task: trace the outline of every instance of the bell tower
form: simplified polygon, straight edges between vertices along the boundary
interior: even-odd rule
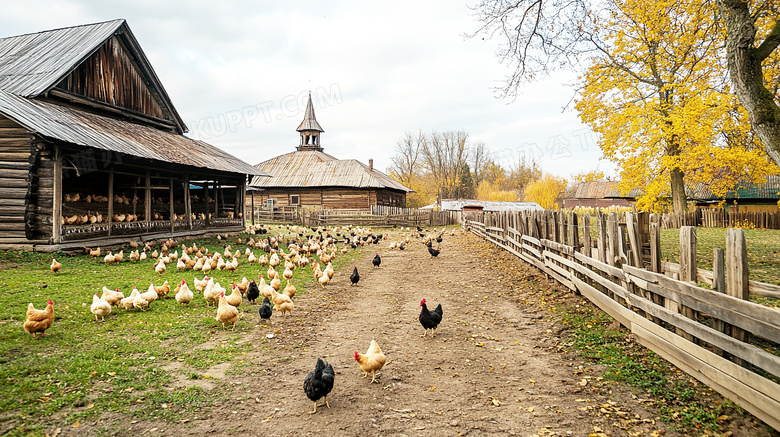
[[[320,133],[324,131],[317,121],[314,113],[311,95],[310,92],[304,118],[296,130],[301,133],[300,134],[301,139],[297,149],[299,151],[305,150],[324,151],[320,144]]]

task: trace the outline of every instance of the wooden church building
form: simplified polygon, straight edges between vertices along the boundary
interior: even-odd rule
[[[324,131],[315,117],[311,96],[309,96],[304,118],[296,130],[300,135],[300,142],[295,151],[272,158],[254,166],[259,170],[272,176],[270,177],[255,177],[250,184],[251,194],[255,203],[274,207],[312,207],[326,209],[343,209],[370,210],[373,205],[406,207],[406,194],[413,191],[373,167],[373,159],[366,165],[355,159],[341,160],[325,153],[321,144],[321,135]]]
[[[187,129],[125,20],[110,21],[0,39],[0,248],[21,248],[44,251],[119,243],[131,239],[147,239],[244,230],[244,204],[247,177],[261,177],[263,172],[211,145],[183,136]]]

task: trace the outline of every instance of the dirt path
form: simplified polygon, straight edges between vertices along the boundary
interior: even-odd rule
[[[257,364],[248,374],[227,376],[239,395],[176,430],[194,435],[244,433],[249,432],[265,435],[524,435],[585,435],[601,432],[611,435],[627,435],[625,423],[593,413],[601,405],[616,412],[621,410],[638,424],[633,430],[650,433],[663,425],[648,423],[652,418],[638,401],[625,394],[598,395],[587,383],[589,372],[570,356],[558,352],[554,328],[538,306],[523,304],[532,288],[523,288],[514,278],[532,278],[544,287],[557,287],[531,268],[507,255],[492,250],[493,263],[501,263],[502,275],[486,267],[483,244],[479,250],[477,238],[459,233],[445,236],[440,257],[433,260],[419,240],[404,251],[386,249],[387,244],[381,244],[382,267],[375,269],[369,263],[374,254],[364,250],[362,258],[355,261],[362,275],[359,285],[350,288],[347,271],[338,272],[329,286],[296,298],[293,317],[273,317],[271,325],[256,325],[248,341],[264,344],[269,348],[246,358]],[[320,355],[326,358],[336,369],[335,386],[328,399],[331,408],[320,408],[316,415],[305,414],[313,407],[303,392],[301,383]],[[372,338],[377,340],[388,359],[377,385],[363,378],[352,357],[354,351],[364,352]],[[444,307],[444,317],[435,337],[421,338],[422,328],[417,319],[422,298]]]
[[[597,369],[586,367],[572,355],[560,351],[560,330],[546,311],[550,303],[541,301],[553,292],[584,305],[583,301],[514,257],[479,241],[476,237],[458,230],[444,237],[441,256],[433,260],[418,239],[404,251],[387,249],[387,242],[376,246],[382,258],[382,267],[374,269],[370,261],[375,252],[366,250],[355,261],[362,275],[358,287],[349,286],[351,266],[337,273],[326,289],[318,288],[294,298],[296,307],[291,316],[274,315],[269,325],[261,323],[254,306],[241,323],[255,324],[243,339],[257,346],[244,359],[252,365],[233,372],[229,362],[208,369],[212,379],[187,380],[174,366],[165,370],[180,376],[174,386],[198,384],[219,400],[214,407],[176,426],[160,421],[131,421],[106,414],[97,422],[75,430],[62,430],[69,435],[99,435],[102,421],[126,423],[127,435],[267,435],[271,436],[326,435],[383,435],[441,436],[446,435],[595,436],[650,435],[657,430],[665,431],[665,436],[676,436],[653,418],[640,399],[613,387],[606,394],[595,384]],[[335,386],[328,399],[331,408],[320,407],[316,415],[307,414],[313,406],[302,390],[303,379],[313,368],[318,356],[327,358],[336,371]],[[361,377],[352,352],[364,352],[372,338],[377,340],[388,359],[376,385]],[[445,314],[434,338],[421,336],[423,330],[418,320],[420,299],[426,298],[431,309],[441,302]]]

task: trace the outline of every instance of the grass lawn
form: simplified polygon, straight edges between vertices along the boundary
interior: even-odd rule
[[[749,275],[751,280],[780,285],[780,230],[745,229],[744,231],[748,249]],[[697,245],[697,259],[698,267],[707,270],[712,270],[713,250],[718,247],[725,249],[726,233],[726,228],[698,228],[696,229]],[[679,229],[674,229],[661,230],[661,258],[673,262],[679,262]]]
[[[163,368],[175,361],[180,362],[186,380],[211,378],[207,370],[223,362],[232,362],[226,373],[237,372],[251,363],[241,360],[250,351],[262,350],[270,340],[253,344],[242,340],[253,328],[254,314],[239,321],[234,332],[226,331],[215,319],[216,307],[207,308],[203,295],[194,289],[193,277],[203,278],[203,273],[191,271],[178,272],[173,261],[162,276],[154,272],[155,259],[129,263],[129,249],[125,248],[125,262],[118,265],[107,265],[86,255],[70,256],[53,254],[63,266],[57,275],[49,270],[52,255],[0,250],[0,339],[0,378],[2,385],[0,396],[0,435],[42,435],[45,430],[38,424],[42,415],[57,414],[60,410],[77,411],[59,421],[76,427],[80,421],[93,419],[105,411],[123,412],[131,417],[149,419],[158,418],[173,422],[228,395],[219,391],[210,391],[208,396],[196,385],[171,387],[172,376]],[[166,279],[172,287],[167,299],[154,301],[146,312],[114,307],[104,322],[97,323],[90,310],[93,295],[105,285],[112,289],[119,288],[127,297],[134,286],[144,293],[150,284],[161,285]],[[35,341],[22,327],[28,303],[32,302],[37,309],[44,309],[49,298],[54,301],[55,320],[49,336]],[[268,267],[247,263],[244,253],[247,246],[236,244],[237,237],[229,237],[233,252],[239,249],[242,255],[237,272],[215,271],[209,273],[229,291],[233,282],[240,282],[244,276],[254,281],[261,272],[265,277]],[[293,283],[301,294],[314,283],[311,267],[294,269]],[[173,290],[184,279],[196,296],[188,306],[179,305],[173,297]],[[193,240],[198,246],[222,253],[226,243],[215,240]],[[350,262],[352,255],[335,257],[334,267]],[[249,306],[245,300],[239,310],[257,311],[258,306]],[[253,249],[258,258],[263,251]],[[318,258],[310,256],[312,263]]]

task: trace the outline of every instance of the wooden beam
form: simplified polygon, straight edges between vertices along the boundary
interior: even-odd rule
[[[185,177],[184,193],[185,209],[185,213],[187,217],[187,221],[188,229],[192,230],[192,211],[191,202],[190,183],[190,179],[188,173]]]
[[[145,178],[145,220],[147,224],[151,224],[151,207],[152,203],[151,196],[151,189],[150,172],[147,168]]]
[[[53,145],[54,151],[54,160],[53,183],[54,184],[52,222],[52,243],[58,243],[62,242],[62,200],[63,196],[62,191],[63,180],[62,163],[62,154],[60,149],[57,145]]]
[[[169,217],[171,224],[171,233],[175,232],[175,220],[174,199],[174,195],[173,178],[169,178]]]
[[[108,180],[108,206],[107,213],[108,235],[110,236],[112,232],[113,217],[114,193],[114,165],[112,164],[109,169]]]
[[[727,230],[726,241],[726,294],[733,297],[744,300],[749,300],[749,287],[748,276],[749,278],[746,241],[743,230],[731,228]],[[747,331],[731,326],[731,336],[741,341],[748,342],[750,334]],[[747,364],[742,360],[738,360],[736,364],[743,365]]]

